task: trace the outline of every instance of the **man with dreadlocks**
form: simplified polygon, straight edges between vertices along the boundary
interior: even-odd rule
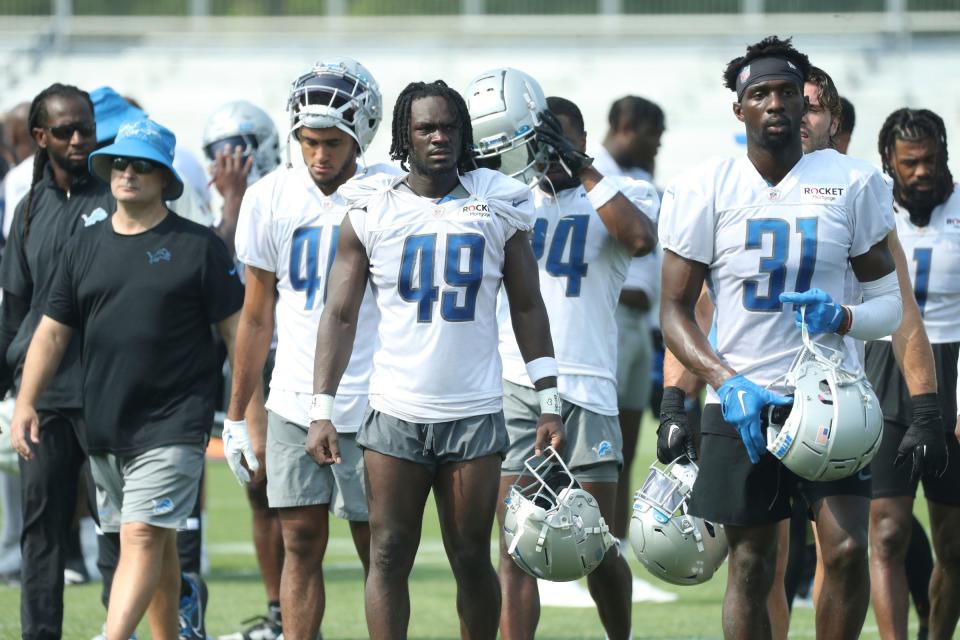
[[[320,464],[341,464],[333,399],[351,354],[358,313],[369,278],[380,317],[367,412],[357,437],[366,465],[371,530],[370,569],[366,585],[366,615],[370,637],[386,640],[405,638],[410,614],[408,579],[419,542],[424,506],[431,487],[435,493],[445,547],[457,582],[457,603],[462,638],[495,638],[500,611],[500,593],[489,550],[502,458],[508,444],[503,415],[496,303],[501,281],[506,287],[519,346],[541,398],[541,410],[535,450],[564,443],[548,317],[539,290],[537,268],[527,232],[533,227],[530,191],[526,185],[489,169],[471,169],[472,128],[466,105],[459,93],[439,81],[410,83],[401,93],[394,108],[391,154],[409,174],[385,179],[379,176],[347,183],[340,192],[354,202],[341,226],[337,254],[330,277],[332,287],[319,324],[308,450]]]
[[[724,73],[725,85],[738,96],[732,110],[747,132],[747,154],[743,158],[712,161],[677,180],[665,193],[659,232],[664,249],[661,324],[667,346],[682,364],[712,387],[703,416],[699,475],[691,496],[691,514],[725,526],[730,560],[723,615],[724,637],[771,637],[771,623],[766,604],[774,576],[778,522],[790,516],[792,499],[804,499],[814,516],[824,552],[824,586],[817,610],[818,638],[858,638],[869,602],[867,547],[869,489],[855,476],[832,482],[803,481],[767,452],[759,414],[766,405],[789,405],[782,380],[803,343],[796,327],[801,305],[807,309],[802,321],[824,343],[844,353],[844,368],[857,370],[860,364],[852,339],[874,339],[896,330],[902,313],[897,278],[885,238],[894,226],[889,187],[877,169],[828,150],[803,155],[800,124],[806,107],[802,88],[810,70],[809,59],[785,40],[772,36],[748,47],[746,55],[730,61]],[[696,323],[695,306],[705,280],[715,304],[713,344]],[[863,289],[863,303],[852,305],[844,286],[850,271]],[[694,436],[682,424],[680,443]]]
[[[86,163],[95,146],[96,130],[92,103],[88,94],[77,87],[55,83],[38,94],[30,104],[29,128],[37,144],[30,190],[16,208],[0,274],[3,298],[0,320],[0,385],[5,389],[20,375],[29,342],[39,321],[64,244],[79,229],[103,221],[116,205],[109,188],[93,179]],[[40,437],[30,440],[14,426],[10,440],[26,442],[32,453],[30,459],[20,459],[23,503],[21,618],[22,638],[60,638],[63,614],[64,567],[68,533],[73,518],[81,465],[85,459],[81,413],[82,403],[79,341],[72,340],[53,380],[38,402]]]
[[[901,371],[897,363],[917,356],[895,340],[867,343],[866,373],[881,402],[885,423],[882,444],[871,465],[873,472],[873,492],[871,538],[874,586],[873,595],[881,635],[903,639],[907,632],[907,579],[903,559],[911,534],[911,517],[918,482],[922,481],[928,504],[936,561],[930,583],[929,638],[952,638],[960,612],[960,542],[955,535],[960,521],[960,444],[951,429],[957,410],[955,393],[960,339],[960,278],[960,201],[948,165],[946,133],[943,120],[930,110],[901,108],[889,115],[880,131],[878,145],[885,171],[893,180],[897,234],[907,257],[910,282],[932,347],[934,364],[919,391],[908,367]],[[930,346],[925,345],[921,354],[929,360]]]

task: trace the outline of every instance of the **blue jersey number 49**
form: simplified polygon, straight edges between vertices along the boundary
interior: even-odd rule
[[[434,305],[439,297],[441,318],[450,322],[474,321],[478,294],[482,282],[485,239],[480,233],[448,234],[445,249],[437,256],[437,238],[436,234],[413,235],[406,238],[403,246],[398,283],[398,293],[403,300],[417,304],[417,322],[432,322]],[[437,260],[442,261],[443,278],[447,285],[457,288],[457,291],[445,291],[441,296],[435,281]]]

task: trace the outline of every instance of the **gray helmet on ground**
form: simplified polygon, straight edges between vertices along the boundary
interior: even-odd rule
[[[355,139],[363,153],[372,141],[382,119],[382,96],[377,82],[366,68],[357,61],[347,57],[336,57],[319,61],[311,70],[294,81],[289,95],[287,108],[290,118],[290,135],[301,127],[321,129],[335,127],[340,129]]]
[[[617,542],[602,517],[596,499],[582,488],[553,448],[548,446],[542,457],[533,456],[525,461],[525,470],[511,488],[505,501],[504,535],[509,554],[521,569],[533,577],[556,582],[576,580],[590,573],[600,564],[608,548]]]
[[[671,584],[684,585],[700,584],[710,579],[726,558],[727,543],[723,527],[688,513],[688,502],[698,471],[696,464],[675,462],[665,465],[655,460],[643,485],[635,494],[629,533],[629,541],[638,558],[651,574]]]
[[[532,186],[538,182],[548,167],[548,148],[535,139],[535,127],[540,124],[540,114],[547,109],[546,98],[537,81],[524,72],[508,67],[495,69],[479,75],[470,82],[464,94],[470,115],[474,138],[474,144],[471,149],[475,162],[480,166],[497,170]]]
[[[276,127],[270,117],[260,108],[247,101],[240,100],[227,103],[218,108],[208,119],[203,134],[203,147],[205,155],[211,161],[215,159],[218,152],[228,146],[233,150],[239,147],[243,149],[243,156],[254,156],[254,170],[250,175],[254,177],[264,176],[280,164],[279,136]]]
[[[802,335],[804,343],[785,378],[787,385],[794,388],[793,405],[785,421],[776,419],[778,412],[770,410],[768,414],[767,449],[795,474],[812,481],[829,481],[842,479],[858,472],[870,462],[878,450],[882,438],[883,418],[878,399],[862,371],[852,372],[842,367],[843,352],[812,341],[803,323]]]

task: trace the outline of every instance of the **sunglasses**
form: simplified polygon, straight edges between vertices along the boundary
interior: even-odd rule
[[[138,174],[148,174],[154,171],[156,164],[150,161],[142,159],[134,159],[122,157],[114,157],[112,161],[112,169],[119,171],[125,171],[127,167],[132,165],[134,172]]]
[[[70,140],[76,131],[83,138],[93,137],[96,132],[96,127],[95,123],[89,122],[74,123],[61,125],[46,128],[56,139],[64,141]]]

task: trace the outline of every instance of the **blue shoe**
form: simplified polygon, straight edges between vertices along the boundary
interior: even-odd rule
[[[188,574],[181,574],[182,581],[188,585],[190,589],[189,594],[180,598],[179,607],[179,634],[180,640],[206,640],[203,622],[203,607],[201,587],[195,578]]]

